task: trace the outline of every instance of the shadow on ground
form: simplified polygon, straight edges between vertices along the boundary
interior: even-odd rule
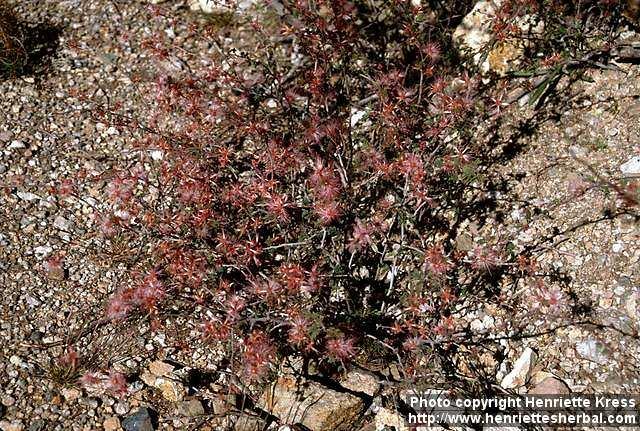
[[[50,70],[51,62],[55,56],[60,44],[60,36],[63,28],[46,23],[31,24],[33,23],[20,22],[18,25],[22,48],[20,53],[5,61],[0,64],[0,77],[8,77],[37,76],[45,74]]]

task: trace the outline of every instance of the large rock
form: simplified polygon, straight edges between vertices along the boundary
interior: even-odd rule
[[[605,345],[601,342],[597,340],[593,339],[589,339],[576,343],[576,350],[579,356],[590,361],[603,365],[607,363],[608,359],[608,350]]]
[[[537,354],[532,349],[527,347],[514,365],[513,369],[509,374],[505,376],[501,383],[501,386],[506,389],[512,389],[524,386],[530,378],[537,359]]]
[[[118,418],[113,416],[108,418],[104,420],[103,425],[104,431],[119,431],[122,429],[120,425],[120,422]]]
[[[185,387],[180,382],[170,378],[157,378],[155,381],[155,387],[160,389],[162,395],[166,400],[174,402],[181,401],[183,400],[187,392]]]
[[[174,366],[168,363],[161,361],[154,361],[149,364],[148,368],[150,373],[155,376],[160,377],[169,375],[175,370]]]
[[[159,389],[166,400],[174,402],[182,401],[187,393],[186,389],[182,383],[178,375],[174,372],[175,368],[173,365],[159,361],[154,361],[149,366],[147,370],[144,370],[140,377],[143,382],[148,385]]]
[[[367,374],[357,372],[349,373],[341,383],[347,390],[343,392],[329,389],[318,383],[298,378],[292,371],[286,370],[263,394],[258,402],[258,406],[276,416],[284,423],[292,425],[300,424],[312,431],[345,431],[354,429],[354,425],[367,407],[365,400],[366,396],[356,396],[348,391],[359,392],[371,396],[379,389],[379,385],[375,379]]]
[[[640,156],[636,156],[631,158],[626,162],[619,167],[622,173],[628,176],[640,176]]]
[[[488,45],[492,38],[491,27],[491,22],[495,16],[496,11],[501,4],[501,0],[482,0],[475,4],[473,8],[463,19],[454,32],[453,39],[459,47],[468,49],[475,54]]]
[[[122,428],[126,431],[154,431],[155,429],[154,422],[152,418],[153,413],[147,408],[142,407],[137,412],[130,416],[129,416],[122,421]]]

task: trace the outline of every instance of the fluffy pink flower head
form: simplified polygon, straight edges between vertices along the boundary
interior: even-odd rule
[[[109,215],[102,215],[97,217],[97,220],[100,232],[102,233],[102,235],[108,238],[115,236],[119,232],[118,220],[115,216]]]
[[[258,380],[268,371],[275,357],[275,348],[272,346],[268,337],[265,333],[258,331],[254,331],[245,341],[245,348],[243,358],[244,371],[249,380]]]
[[[246,301],[241,297],[237,295],[233,295],[227,299],[226,302],[228,319],[231,321],[235,321],[239,319],[241,315],[242,310],[246,307]]]
[[[63,197],[70,196],[74,191],[74,186],[73,182],[69,179],[64,179],[57,188],[57,192],[59,196]]]
[[[105,380],[105,385],[106,389],[107,389],[115,394],[121,395],[127,392],[127,386],[126,377],[122,373],[111,371],[109,375]]]
[[[277,220],[286,223],[290,221],[290,217],[287,210],[288,206],[287,199],[286,195],[273,194],[269,196],[266,204],[268,212]]]
[[[111,320],[121,320],[125,318],[132,310],[132,306],[131,301],[128,294],[123,291],[115,293],[108,302],[106,312],[106,316]]]
[[[437,245],[430,248],[426,251],[425,256],[425,264],[426,268],[431,272],[436,275],[440,275],[444,274],[451,269],[453,265],[448,260],[441,245]]]
[[[136,288],[133,293],[133,301],[139,306],[148,311],[149,311],[155,308],[158,302],[162,300],[166,294],[164,285],[160,279],[156,271],[150,271]]]
[[[428,59],[433,63],[436,63],[441,57],[442,52],[441,48],[439,44],[435,42],[429,42],[423,47],[423,52]]]
[[[417,336],[409,338],[408,339],[404,341],[402,346],[405,351],[410,352],[414,352],[418,351],[424,342],[424,340],[420,337]]]
[[[340,181],[333,169],[331,169],[324,164],[322,160],[318,159],[315,163],[313,172],[309,179],[311,187],[317,199],[324,201],[332,201],[338,197],[340,186]]]
[[[353,229],[352,236],[351,240],[348,246],[349,251],[353,253],[362,249],[366,246],[372,243],[371,235],[374,231],[374,227],[370,224],[364,224],[360,219],[356,219],[356,223]]]
[[[280,267],[278,272],[281,280],[286,287],[289,292],[294,293],[301,291],[305,278],[305,274],[303,268],[298,264],[284,264],[280,266]]]
[[[301,288],[302,292],[308,293],[312,293],[317,292],[322,288],[322,276],[319,269],[317,264],[311,268],[311,270],[306,273],[307,276],[305,281]]]
[[[312,347],[312,341],[309,335],[310,321],[301,315],[296,313],[291,319],[290,324],[291,326],[288,332],[288,341],[296,346],[301,347],[306,350]]]
[[[477,246],[473,249],[472,260],[472,268],[484,271],[489,271],[499,265],[499,257],[496,251],[487,247]]]
[[[232,329],[231,325],[227,321],[221,322],[217,319],[210,319],[212,320],[205,321],[202,325],[202,332],[205,339],[211,341],[219,341],[228,339],[230,337]]]
[[[411,180],[412,182],[417,183],[421,182],[424,178],[426,174],[425,173],[424,165],[420,157],[413,153],[406,153],[400,161],[399,166],[399,170]]]
[[[87,389],[93,389],[101,383],[101,380],[99,376],[92,372],[85,372],[79,379],[80,384]]]
[[[130,178],[126,179],[122,177],[118,176],[109,183],[107,187],[107,193],[110,200],[114,203],[119,203],[124,202],[132,198],[133,192],[133,188],[134,184]]]
[[[342,361],[346,361],[350,360],[356,356],[357,352],[355,345],[355,340],[352,338],[346,338],[344,335],[339,337],[327,340],[326,345],[327,352],[330,357],[336,360]]]
[[[314,208],[316,213],[320,218],[320,222],[324,225],[329,225],[339,218],[341,214],[340,206],[335,202],[324,202],[320,203],[317,203]]]

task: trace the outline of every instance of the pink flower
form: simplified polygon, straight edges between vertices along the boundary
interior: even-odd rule
[[[290,217],[287,210],[288,206],[287,201],[287,195],[280,195],[274,194],[268,196],[268,200],[266,205],[269,212],[275,219],[280,221],[286,223],[290,221]]]
[[[301,291],[305,276],[304,272],[302,268],[299,264],[283,264],[279,269],[279,274],[281,279],[286,286],[287,290],[292,293],[296,293]]]
[[[309,179],[310,184],[316,198],[323,201],[330,201],[336,199],[339,193],[340,185],[341,184],[339,179],[334,171],[323,164],[322,160],[317,160],[315,164],[313,172]]]
[[[109,301],[106,311],[107,318],[111,320],[121,320],[125,318],[131,311],[133,307],[130,300],[129,295],[128,295],[121,291],[113,295]]]
[[[108,215],[101,215],[103,216],[98,216],[97,220],[99,225],[99,229],[103,236],[109,238],[115,236],[118,232],[118,222],[115,216]]]
[[[404,341],[402,346],[405,351],[410,352],[415,352],[420,349],[420,348],[424,342],[424,340],[420,337],[415,336],[417,337],[411,337]]]
[[[302,286],[301,290],[306,293],[314,293],[320,291],[322,286],[321,275],[318,268],[317,264],[312,267],[310,271],[307,272],[307,278]]]
[[[296,346],[306,349],[311,347],[312,343],[309,333],[310,324],[309,320],[298,314],[297,314],[290,320],[291,327],[288,332],[288,341]]]
[[[122,373],[111,371],[109,375],[105,381],[105,385],[106,389],[116,394],[121,395],[127,393],[127,386],[126,377]]]
[[[226,300],[227,310],[228,319],[231,321],[235,321],[239,319],[241,315],[242,310],[246,307],[246,301],[241,297],[237,295],[233,295]]]
[[[431,63],[435,63],[440,59],[441,55],[441,48],[439,44],[434,42],[430,42],[425,45],[423,49],[423,53],[427,56]]]
[[[250,282],[253,292],[259,297],[263,299],[268,301],[272,301],[278,299],[281,295],[284,289],[282,285],[276,281],[272,279],[266,279],[268,280],[261,281],[255,280]]]
[[[158,273],[155,271],[151,271],[136,288],[133,293],[133,301],[139,306],[149,311],[155,308],[158,302],[162,300],[166,294],[164,286],[162,282],[158,277]]]
[[[59,359],[60,363],[64,365],[72,368],[76,368],[77,364],[78,364],[79,356],[76,350],[72,347],[68,347],[65,351],[63,355],[61,355]]]
[[[499,265],[499,259],[498,255],[495,250],[486,247],[476,246],[473,251],[472,260],[472,268],[484,271],[489,271]]]
[[[74,186],[73,182],[69,179],[63,179],[57,189],[57,192],[59,196],[63,197],[70,196],[74,191]]]
[[[107,189],[107,193],[110,200],[115,203],[119,203],[124,202],[130,199],[133,195],[133,189],[134,183],[129,179],[125,179],[121,177],[116,177],[108,184]]]
[[[265,333],[258,331],[254,331],[245,341],[245,348],[243,356],[244,364],[244,371],[249,380],[258,380],[268,371],[275,357],[275,348],[272,346],[268,337]]]
[[[400,161],[399,166],[400,171],[408,177],[415,183],[419,183],[423,180],[425,176],[425,172],[423,163],[420,157],[415,154],[411,153],[406,153]]]
[[[328,355],[332,358],[336,360],[343,361],[347,361],[351,359],[356,356],[357,350],[356,352],[355,341],[353,338],[348,338],[341,336],[337,338],[330,338],[326,343],[326,347]]]
[[[323,202],[315,205],[315,213],[319,216],[321,224],[325,225],[329,225],[339,218],[341,213],[339,205],[335,202]]]
[[[231,325],[227,322],[221,322],[216,319],[210,319],[212,320],[205,321],[202,326],[202,331],[205,339],[212,341],[219,341],[228,339],[231,334]]]
[[[427,269],[436,275],[440,275],[444,274],[450,270],[454,266],[448,260],[441,245],[430,247],[425,254],[425,265]]]
[[[375,227],[369,224],[365,226],[360,219],[356,219],[356,223],[354,227],[351,240],[348,246],[349,251],[353,253],[354,252],[362,249],[363,247],[372,243],[371,235]]]
[[[92,389],[99,385],[101,381],[101,379],[95,373],[91,372],[85,372],[79,379],[80,384],[86,388],[88,389]]]

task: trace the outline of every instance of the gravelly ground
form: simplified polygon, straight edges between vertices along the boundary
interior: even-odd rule
[[[565,281],[556,283],[567,297],[571,297],[583,308],[574,320],[588,321],[604,327],[590,325],[570,326],[544,336],[510,344],[511,353],[516,359],[526,346],[536,349],[540,355],[536,369],[550,372],[562,378],[577,392],[636,393],[640,383],[638,369],[639,345],[637,336],[639,326],[638,299],[640,247],[638,242],[640,226],[634,212],[609,218],[621,208],[616,204],[615,193],[608,195],[597,187],[577,195],[571,190],[582,179],[595,178],[595,173],[616,183],[624,178],[620,166],[639,153],[640,130],[638,126],[640,85],[638,66],[621,65],[622,71],[594,71],[590,73],[593,83],[582,82],[572,87],[570,105],[553,121],[547,122],[530,138],[525,141],[524,150],[505,165],[494,168],[505,178],[510,178],[507,203],[498,210],[507,215],[506,229],[516,233],[520,248],[535,247],[539,270],[565,277]],[[480,235],[495,235],[497,222],[489,220]],[[523,286],[519,293],[527,305],[527,292],[532,286]],[[535,331],[540,322],[532,321],[529,329]],[[546,316],[545,321],[553,320],[553,316]],[[558,325],[565,322],[559,317]]]
[[[0,304],[0,378],[2,401],[0,430],[101,429],[105,420],[111,416],[125,416],[139,404],[144,390],[121,402],[109,397],[91,398],[52,383],[50,365],[61,352],[57,349],[41,350],[38,345],[60,341],[86,325],[88,320],[99,319],[104,299],[122,280],[122,267],[104,261],[103,246],[92,234],[93,214],[100,206],[103,181],[93,180],[74,197],[60,198],[51,194],[51,188],[67,178],[98,175],[108,170],[112,162],[126,154],[126,143],[131,140],[91,117],[96,101],[122,100],[131,114],[144,115],[144,107],[129,96],[137,89],[130,78],[149,64],[134,44],[126,45],[125,38],[140,41],[154,31],[144,7],[137,2],[32,0],[19,3],[16,13],[28,24],[60,28],[59,46],[49,65],[33,75],[0,81],[0,187],[0,288],[3,299]],[[139,336],[146,328],[135,328],[127,345],[112,345],[113,361],[136,371],[144,357],[129,357],[127,353],[136,350],[148,356],[165,342],[159,337],[147,343]],[[49,276],[43,268],[48,258],[63,255],[66,277]],[[108,341],[108,330],[97,336]],[[97,359],[100,364],[106,359],[103,355]],[[185,425],[178,420],[178,430]]]
[[[126,400],[105,396],[97,397],[52,383],[49,365],[60,351],[39,349],[42,343],[54,343],[86,325],[88,319],[99,319],[103,300],[124,278],[122,267],[105,263],[98,240],[91,235],[94,207],[99,209],[103,183],[98,179],[79,192],[83,199],[53,197],[49,189],[63,179],[101,174],[125,154],[131,140],[92,118],[93,101],[124,100],[133,114],[144,114],[144,107],[129,96],[136,90],[131,78],[149,65],[136,46],[124,43],[125,39],[138,40],[154,31],[139,3],[102,0],[80,1],[33,0],[20,2],[18,11],[23,20],[61,28],[60,45],[46,72],[0,82],[0,252],[0,403],[0,430],[100,429],[114,425],[141,404],[149,403],[162,412],[161,429],[187,429],[189,420],[173,413],[171,404],[137,380],[132,386],[137,391]],[[511,203],[502,208],[508,215],[509,230],[520,231],[521,247],[537,242],[543,235],[601,217],[611,199],[604,199],[601,191],[590,191],[579,197],[569,197],[568,184],[579,175],[588,173],[586,167],[568,156],[570,148],[605,177],[620,178],[619,165],[639,153],[640,84],[638,68],[625,66],[624,72],[594,72],[594,83],[577,85],[575,103],[557,120],[543,125],[517,156],[496,171],[510,180],[509,202],[522,201],[531,203],[520,211]],[[509,357],[515,360],[526,345],[536,348],[541,355],[536,368],[561,376],[575,391],[592,390],[615,392],[638,389],[638,339],[620,333],[638,333],[638,294],[640,249],[638,223],[631,216],[623,216],[587,225],[555,239],[564,241],[554,250],[543,248],[538,256],[540,267],[560,271],[571,279],[565,292],[574,292],[580,303],[590,304],[589,320],[615,327],[620,331],[581,326],[562,329],[542,337],[509,344]],[[157,355],[177,354],[160,337],[145,341],[143,328],[132,328],[126,345],[112,344],[113,362],[135,372]],[[49,257],[63,255],[66,275],[62,280],[45,273],[43,265]],[[597,353],[589,358],[579,346],[591,339]],[[196,352],[195,365],[206,367],[210,361],[205,352]],[[489,236],[496,225],[489,220],[480,233]],[[108,329],[97,335],[102,342],[109,339]],[[524,179],[513,180],[521,172]]]

